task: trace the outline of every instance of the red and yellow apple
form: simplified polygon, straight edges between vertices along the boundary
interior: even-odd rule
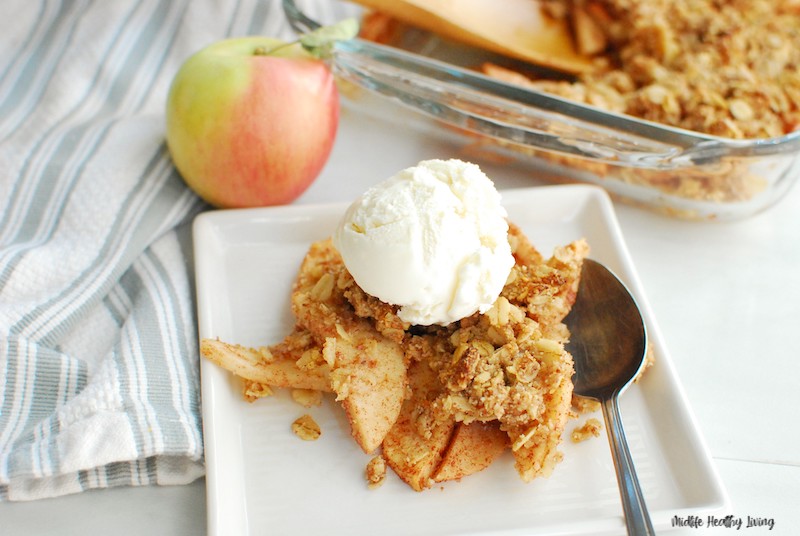
[[[168,96],[166,115],[166,140],[173,162],[186,183],[207,202],[217,207],[245,207],[284,204],[292,201],[305,191],[318,176],[329,157],[337,133],[339,114],[339,98],[333,75],[325,63],[311,56],[298,44],[286,45],[273,38],[247,37],[223,40],[204,48],[186,60],[174,77]]]

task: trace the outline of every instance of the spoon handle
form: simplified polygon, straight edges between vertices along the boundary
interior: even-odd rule
[[[618,481],[627,529],[629,535],[656,535],[654,531],[644,499],[623,428],[618,402],[618,392],[602,401],[602,407],[604,418],[608,428],[608,435]]]

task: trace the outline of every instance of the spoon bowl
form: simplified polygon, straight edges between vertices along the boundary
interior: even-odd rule
[[[564,320],[571,333],[567,348],[573,356],[575,371],[573,382],[575,394],[600,401],[606,425],[619,486],[628,534],[655,534],[638,480],[625,435],[618,404],[619,396],[639,373],[645,363],[647,335],[643,319],[635,300],[622,282],[603,265],[587,258],[583,265],[577,298],[569,314]]]

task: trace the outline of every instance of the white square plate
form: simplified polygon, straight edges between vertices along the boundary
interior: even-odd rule
[[[291,401],[286,392],[250,404],[243,400],[240,381],[209,362],[201,360],[202,392],[207,473],[209,535],[277,534],[417,535],[428,534],[624,534],[620,501],[608,444],[604,436],[574,445],[567,437],[562,444],[563,458],[551,477],[524,484],[514,471],[510,453],[482,472],[420,493],[414,492],[389,471],[383,487],[368,491],[363,471],[369,459],[350,438],[347,421],[337,404],[328,397],[321,406],[307,410]],[[591,245],[591,256],[615,271],[628,285],[642,307],[658,360],[641,382],[629,388],[620,401],[629,442],[656,530],[670,529],[673,516],[718,514],[728,509],[728,499],[690,411],[631,262],[610,201],[604,191],[593,186],[571,185],[506,190],[501,193],[511,221],[519,225],[542,253],[584,236]],[[346,206],[339,204],[206,212],[197,217],[194,227],[199,324],[199,335],[254,346],[277,343],[294,324],[289,308],[290,287],[309,244],[330,235]],[[322,427],[321,439],[304,443],[290,432],[291,421],[308,411]],[[566,433],[585,420],[571,422]]]

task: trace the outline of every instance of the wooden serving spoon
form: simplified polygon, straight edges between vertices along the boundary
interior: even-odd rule
[[[555,19],[543,13],[540,3],[536,0],[352,0],[361,5],[385,13],[399,20],[457,41],[538,65],[570,73],[586,72],[592,67],[591,58],[578,52],[567,18]]]

